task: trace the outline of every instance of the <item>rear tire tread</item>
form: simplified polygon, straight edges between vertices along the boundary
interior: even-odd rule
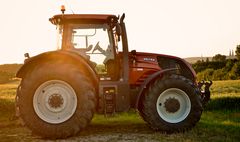
[[[92,84],[88,78],[84,76],[84,74],[77,68],[73,65],[59,62],[61,63],[47,64],[39,65],[36,67],[23,78],[21,82],[21,87],[20,91],[18,95],[19,98],[18,103],[20,112],[20,116],[24,121],[27,127],[29,127],[32,131],[34,133],[43,137],[56,139],[57,138],[64,138],[75,135],[89,124],[93,116],[95,109],[96,103],[95,90]],[[75,112],[71,118],[64,122],[54,126],[51,124],[45,122],[38,117],[34,111],[32,103],[32,99],[34,94],[34,88],[38,87],[41,82],[53,79],[58,79],[63,80],[72,86],[75,91],[77,95],[78,101],[77,107]]]

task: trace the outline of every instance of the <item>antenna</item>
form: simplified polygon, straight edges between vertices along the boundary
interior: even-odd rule
[[[68,4],[67,0],[64,0],[67,7],[69,7],[70,11],[71,9],[72,14],[75,14],[71,6],[71,5]]]

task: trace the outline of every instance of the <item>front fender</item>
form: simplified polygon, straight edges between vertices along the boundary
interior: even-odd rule
[[[19,69],[16,75],[16,77],[21,78],[23,78],[37,66],[43,63],[50,63],[54,64],[54,62],[58,62],[60,61],[66,63],[72,64],[78,67],[88,76],[89,76],[96,87],[98,86],[98,78],[94,68],[91,65],[90,61],[89,61],[80,55],[74,52],[69,51],[65,51],[59,50],[61,51],[52,51],[43,53],[25,60],[25,62],[23,66]]]
[[[146,88],[149,83],[157,77],[165,73],[168,73],[173,71],[180,70],[177,68],[169,68],[171,69],[166,69],[158,71],[148,77],[143,83],[140,88],[140,90],[137,96],[136,105],[135,103],[135,108],[138,108],[140,99],[142,94]]]

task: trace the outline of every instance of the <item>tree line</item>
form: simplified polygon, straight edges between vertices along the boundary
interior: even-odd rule
[[[192,65],[195,70],[197,74],[197,79],[200,80],[233,80],[240,79],[240,45],[237,45],[235,52],[235,57],[229,58],[227,59],[226,55],[216,54],[212,59],[210,62],[208,58],[206,61],[198,61]]]

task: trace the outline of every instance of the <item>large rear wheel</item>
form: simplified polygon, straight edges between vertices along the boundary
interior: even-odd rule
[[[19,106],[20,116],[28,127],[35,133],[44,137],[53,138],[63,138],[75,135],[81,130],[86,127],[91,120],[95,109],[96,100],[95,95],[95,90],[92,84],[88,78],[77,68],[74,65],[62,63],[57,63],[53,64],[48,64],[38,65],[35,69],[30,72],[22,79],[20,91],[18,101]]]
[[[139,109],[140,114],[143,118],[149,125],[152,129],[157,130],[164,131],[168,133],[181,132],[192,128],[200,119],[202,111],[202,107],[201,102],[199,91],[192,81],[182,76],[176,75],[171,75],[162,79],[158,79],[151,83],[146,91],[144,96],[142,97]]]

